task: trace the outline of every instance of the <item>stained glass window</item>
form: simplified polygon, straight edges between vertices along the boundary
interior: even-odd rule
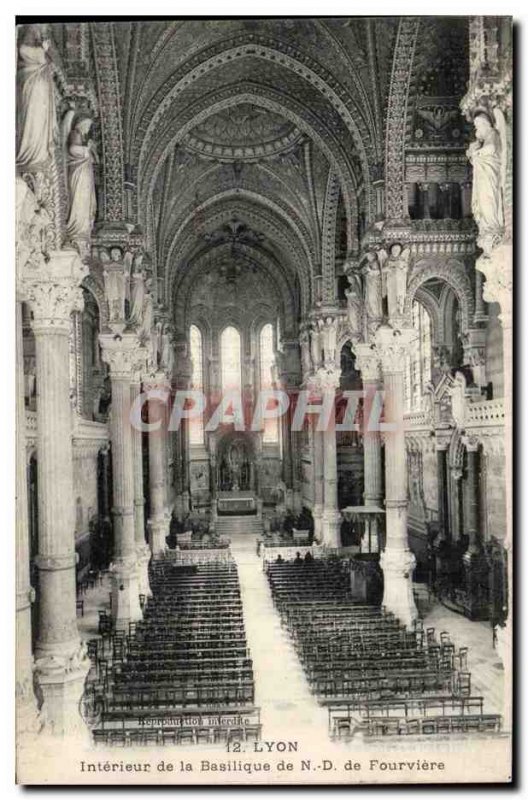
[[[261,390],[268,390],[273,388],[275,359],[273,343],[273,328],[272,324],[267,324],[262,327],[260,334],[260,346],[259,350],[260,372],[260,386]],[[263,442],[276,443],[279,439],[279,419],[265,419],[264,424]]]
[[[411,353],[407,357],[405,379],[405,403],[407,411],[418,410],[422,407],[425,387],[431,380],[432,354],[432,326],[430,314],[420,302],[414,301],[412,307],[412,324],[418,334],[418,339],[411,349]]]
[[[200,329],[194,325],[190,325],[190,352],[192,363],[192,368],[191,389],[203,391],[203,354],[202,335]],[[204,441],[204,429],[203,414],[198,417],[192,418],[189,422],[189,441],[191,445],[201,445]]]
[[[239,331],[234,326],[229,326],[224,329],[221,336],[221,361],[222,389],[224,393],[228,391],[241,390],[241,339]]]

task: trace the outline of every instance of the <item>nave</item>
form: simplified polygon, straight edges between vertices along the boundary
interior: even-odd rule
[[[280,547],[257,548],[256,536],[238,533],[231,538],[229,549],[167,551],[150,565],[151,598],[145,598],[144,620],[130,624],[128,634],[113,631],[109,616],[98,607],[106,594],[105,579],[85,593],[80,627],[93,661],[83,698],[84,714],[96,745],[112,746],[177,745],[225,746],[237,742],[282,741],[286,730],[288,740],[304,742],[325,741],[360,750],[381,741],[389,749],[427,737],[440,749],[459,739],[501,735],[500,679],[491,643],[486,649],[482,636],[474,636],[472,624],[448,611],[440,615],[437,606],[408,630],[378,603],[362,603],[352,598],[351,561],[305,547],[306,555],[288,559],[292,549]],[[464,637],[478,646],[476,658]],[[98,636],[92,636],[94,620],[98,619]],[[490,676],[495,690],[489,695]]]

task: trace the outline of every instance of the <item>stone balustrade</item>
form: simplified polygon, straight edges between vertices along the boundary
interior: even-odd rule
[[[505,406],[503,397],[497,399],[481,401],[467,404],[466,416],[466,428],[470,428],[503,426],[505,422]]]

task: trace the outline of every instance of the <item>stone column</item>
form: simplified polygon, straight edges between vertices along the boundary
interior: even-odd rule
[[[467,511],[466,528],[469,539],[467,554],[472,555],[478,555],[481,551],[481,546],[479,526],[479,472],[478,465],[479,461],[478,450],[478,441],[473,438],[465,437],[467,464]]]
[[[466,599],[465,598],[466,611],[472,619],[487,619],[489,611],[489,599],[488,595],[489,577],[489,570],[486,558],[482,548],[479,513],[479,464],[478,441],[473,437],[464,437],[464,443],[466,447],[467,465],[467,513],[466,528],[469,539],[468,549],[463,556],[463,560],[465,575]]]
[[[314,538],[319,542],[323,542],[323,504],[324,498],[323,494],[324,488],[324,449],[323,432],[316,430],[317,424],[317,420],[314,419],[312,423],[313,427],[313,466],[314,488],[314,503],[312,513],[314,520]]]
[[[169,534],[170,522],[170,515],[167,509],[167,483],[168,477],[166,469],[167,414],[166,409],[169,401],[171,385],[165,373],[159,372],[144,378],[144,391],[149,392],[160,392],[165,394],[167,398],[166,404],[162,400],[148,399],[149,424],[160,422],[160,426],[158,430],[149,431],[148,436],[150,507],[150,518],[148,522],[151,552],[155,556],[167,549],[166,538]]]
[[[291,424],[290,409],[288,408],[285,413],[280,416],[280,434],[282,442],[282,477],[291,501],[292,479],[292,459],[291,436]]]
[[[324,469],[322,531],[323,543],[330,547],[341,547],[340,532],[342,518],[338,508],[337,483],[337,449],[335,423],[335,391],[339,385],[340,371],[337,367],[328,365],[318,370],[315,377],[317,390],[324,397],[325,403],[331,404],[333,409],[330,419],[323,432],[316,432],[316,436],[322,436]]]
[[[39,718],[37,703],[33,688],[33,673],[34,667],[32,651],[31,620],[31,604],[34,600],[34,591],[30,584],[30,562],[26,460],[26,441],[22,320],[21,303],[17,297],[16,308],[16,728],[18,736],[37,732],[42,724]]]
[[[437,456],[437,488],[438,518],[440,535],[445,541],[449,541],[450,537],[450,531],[448,505],[448,442],[439,441],[436,446]]]
[[[406,353],[417,335],[413,330],[398,331],[388,326],[381,326],[376,333],[375,342],[381,361],[384,381],[385,421],[395,427],[385,433],[386,544],[379,561],[384,575],[384,588],[383,605],[399,617],[406,626],[411,626],[418,614],[414,600],[412,588],[412,575],[416,562],[415,556],[409,549],[407,525],[407,464],[404,431],[404,374]]]
[[[468,181],[464,181],[461,186],[461,194],[462,216],[466,219],[472,216],[471,206],[472,184]]]
[[[39,268],[24,287],[24,293],[33,313],[32,326],[35,337],[37,396],[38,503],[39,511],[39,551],[37,562],[39,573],[39,633],[36,649],[36,671],[43,697],[46,719],[52,734],[86,737],[86,729],[78,711],[89,662],[78,634],[76,616],[76,584],[75,567],[73,466],[69,368],[69,342],[70,320],[73,310],[82,310],[82,294],[79,285],[86,271],[76,250],[54,251],[46,264]]]
[[[380,379],[379,358],[369,345],[355,345],[357,369],[361,370],[364,396],[363,409],[363,428],[362,432],[364,453],[364,506],[381,506],[383,500],[381,444],[380,430],[369,430],[369,422],[375,397],[380,390]]]
[[[382,508],[383,503],[382,457],[381,448],[381,437],[379,429],[369,430],[369,422],[371,418],[376,395],[380,390],[380,368],[378,355],[369,345],[357,344],[355,348],[356,358],[356,367],[361,371],[364,395],[362,420],[363,424],[364,478],[364,506]],[[379,549],[380,541],[377,515],[373,515],[369,522],[372,537],[376,541]]]
[[[150,588],[148,567],[151,554],[150,549],[145,538],[145,526],[143,473],[142,431],[132,426],[133,475],[134,479],[134,524],[136,552],[138,567],[138,586],[139,594],[149,597],[152,593]],[[139,380],[133,380],[131,384],[131,404],[138,397],[141,391],[141,384]]]
[[[131,383],[138,383],[140,371],[146,362],[146,351],[140,344],[136,334],[128,333],[120,335],[101,334],[99,338],[102,349],[103,358],[110,368],[112,395],[110,418],[110,431],[112,446],[114,540],[115,553],[111,569],[113,576],[112,613],[116,629],[128,629],[128,623],[141,619],[142,615],[139,600],[138,566],[136,548],[134,509],[134,460],[133,441],[134,429],[130,419],[131,405]]]

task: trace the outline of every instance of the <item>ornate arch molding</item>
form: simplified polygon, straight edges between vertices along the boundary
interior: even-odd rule
[[[336,238],[336,229],[338,206],[340,191],[340,184],[338,176],[330,171],[327,181],[323,213],[322,232],[321,242],[322,246],[322,262],[321,266],[323,279],[323,299],[325,303],[331,304],[335,302],[336,290],[335,272]]]
[[[369,128],[364,119],[361,108],[346,89],[340,85],[335,76],[329,73],[314,60],[288,43],[252,33],[238,36],[216,44],[184,63],[158,90],[148,105],[138,126],[138,130],[144,133],[143,139],[135,142],[133,153],[134,162],[141,166],[145,147],[176,96],[195,81],[220,65],[248,56],[262,58],[283,66],[304,79],[322,94],[340,116],[351,135],[358,153],[365,185],[370,186],[368,149],[374,153]],[[372,210],[369,203],[369,218]],[[347,106],[352,104],[352,112]]]
[[[103,217],[105,221],[122,222],[125,218],[123,145],[120,91],[113,23],[97,22],[90,24],[93,46],[102,135],[104,168]]]
[[[108,309],[104,289],[94,276],[94,275],[90,273],[85,277],[81,283],[81,286],[87,290],[95,298],[99,313],[100,329],[101,331],[108,326]]]
[[[309,110],[291,96],[287,98],[269,87],[241,83],[224,88],[215,95],[216,100],[208,96],[203,96],[190,108],[183,110],[178,118],[179,127],[162,146],[159,153],[151,153],[149,160],[144,154],[138,170],[138,197],[145,196],[148,200],[154,192],[159,173],[173,148],[196,126],[211,116],[239,103],[253,103],[279,114],[288,119],[315,141],[340,178],[347,219],[347,240],[352,242],[356,236],[358,210],[356,192],[357,180],[350,163],[339,144],[335,141],[333,133],[314,116]],[[145,221],[141,216],[138,221],[145,226]]]
[[[294,210],[285,202],[278,198],[274,198],[261,194],[252,184],[240,182],[236,187],[218,191],[212,186],[212,192],[208,197],[202,198],[201,204],[193,208],[179,224],[173,233],[169,244],[164,244],[161,253],[161,263],[169,263],[178,235],[195,220],[197,216],[204,214],[213,206],[223,202],[227,199],[245,197],[253,203],[264,207],[284,221],[288,227],[292,229],[297,236],[298,242],[302,244],[305,256],[311,266],[315,263],[316,255],[313,239],[311,232]]]
[[[202,252],[188,264],[185,272],[181,276],[179,282],[173,281],[172,295],[173,301],[172,306],[174,319],[183,321],[186,329],[191,322],[186,318],[193,315],[190,306],[190,297],[196,282],[204,271],[208,269],[230,252],[230,246],[227,242],[212,250]],[[282,324],[295,325],[296,317],[295,299],[292,286],[287,280],[275,261],[264,253],[248,246],[240,245],[238,253],[251,266],[255,265],[265,273],[269,280],[279,312]]]
[[[264,163],[258,165],[259,173],[248,178],[243,174],[237,178],[236,187],[221,185],[221,170],[226,165],[216,162],[211,162],[195,181],[189,184],[181,193],[164,214],[162,227],[156,232],[156,226],[152,211],[152,205],[149,206],[147,225],[147,247],[151,253],[156,242],[162,261],[166,253],[166,231],[171,232],[187,218],[189,208],[195,204],[197,191],[202,204],[222,192],[229,190],[238,194],[245,192],[261,196],[263,203],[268,199],[284,210],[284,214],[296,222],[303,229],[306,241],[310,243],[311,251],[315,254],[318,249],[315,243],[315,233],[309,226],[309,220],[303,220],[299,213],[303,210],[294,206],[294,200],[300,202],[300,198],[291,192],[289,200],[285,198],[286,190],[281,196],[281,189],[288,190],[289,188],[284,178]],[[259,176],[261,171],[277,185],[265,193],[259,181]]]
[[[203,345],[207,342],[207,351],[211,350],[210,349],[212,334],[212,329],[208,315],[208,309],[202,305],[195,305],[189,312],[188,318],[186,321],[185,330],[186,332],[191,325],[195,325],[200,330],[202,337],[202,341],[203,355],[207,356],[206,348]]]
[[[209,213],[204,219],[204,224],[217,226],[227,221],[234,215],[251,222],[258,227],[267,231],[273,242],[283,249],[284,253],[289,255],[288,261],[295,273],[299,276],[299,280],[302,308],[308,308],[310,304],[312,286],[311,255],[304,245],[302,239],[291,230],[291,226],[276,213],[272,213],[260,202],[256,206],[243,202],[243,194],[228,192],[223,196],[217,197],[206,204],[206,209]],[[176,232],[166,260],[167,267],[174,264],[183,262],[196,241],[197,235],[192,226],[194,214],[189,216],[185,224]],[[166,269],[165,276],[166,297],[173,297],[177,280],[177,272]],[[263,200],[258,196],[257,201]]]
[[[441,294],[439,302],[439,311],[442,322],[444,333],[444,341],[451,346],[455,343],[455,322],[453,306],[458,297],[450,285],[446,284]]]
[[[405,146],[407,135],[407,108],[412,75],[412,67],[420,23],[420,19],[416,17],[402,17],[399,24],[394,53],[387,112],[385,147],[385,177],[386,209],[385,214],[388,219],[402,219],[408,216],[404,192],[405,186]]]
[[[444,341],[444,330],[443,319],[439,305],[435,298],[424,288],[422,283],[415,291],[414,299],[423,305],[426,309],[430,316],[432,325],[432,345],[442,344]]]
[[[410,315],[412,303],[415,297],[416,291],[431,278],[438,278],[442,280],[452,288],[458,298],[462,321],[462,332],[468,331],[474,311],[474,300],[472,286],[463,263],[453,258],[432,257],[418,261],[413,267],[411,277],[407,287],[407,292],[405,304],[405,313]]]
[[[463,441],[463,435],[460,430],[456,429],[453,433],[449,446],[449,466],[456,470],[463,470],[465,447]]]

